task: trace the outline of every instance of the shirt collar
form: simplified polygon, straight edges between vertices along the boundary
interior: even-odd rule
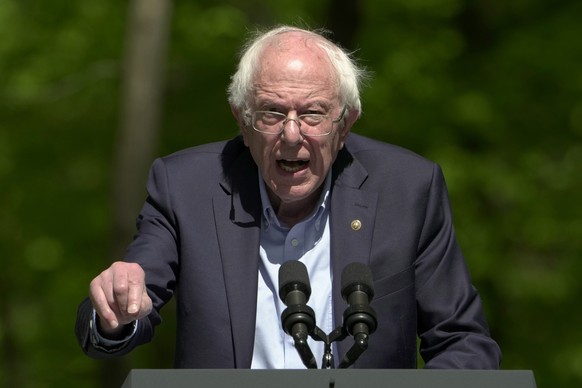
[[[321,227],[321,220],[326,211],[328,204],[331,186],[331,181],[332,175],[330,169],[323,184],[323,189],[317,204],[313,212],[305,219],[314,222],[315,229],[319,231]],[[263,221],[266,228],[269,228],[271,223],[275,223],[278,227],[282,227],[271,204],[267,191],[266,185],[261,173],[259,172],[258,177],[260,194],[263,211]]]

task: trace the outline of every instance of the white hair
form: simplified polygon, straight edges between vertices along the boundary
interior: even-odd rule
[[[361,113],[360,86],[366,77],[366,71],[358,66],[348,53],[323,36],[323,31],[312,31],[290,26],[281,26],[265,32],[259,32],[244,45],[236,73],[231,78],[231,82],[228,88],[228,101],[233,107],[242,112],[248,108],[247,100],[251,97],[253,90],[253,79],[256,71],[259,67],[259,63],[262,51],[270,40],[282,34],[293,32],[300,32],[315,38],[318,46],[322,48],[328,57],[335,72],[338,82],[340,101],[350,109]]]

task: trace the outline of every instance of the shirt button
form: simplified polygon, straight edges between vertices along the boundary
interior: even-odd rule
[[[293,247],[297,247],[299,243],[297,239],[295,238],[291,240],[291,244]]]

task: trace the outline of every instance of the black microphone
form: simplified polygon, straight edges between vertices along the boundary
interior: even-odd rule
[[[307,269],[304,264],[298,261],[292,260],[282,264],[279,270],[279,297],[287,307],[281,315],[282,325],[285,332],[293,337],[296,348],[305,366],[309,368],[317,369],[317,364],[307,342],[308,337],[313,331],[315,327],[315,312],[306,304],[311,294],[311,289]]]
[[[372,272],[364,263],[351,263],[344,268],[341,279],[341,288],[342,297],[348,302],[349,306],[344,313],[344,327],[348,333],[354,337],[355,341],[362,346],[367,347],[367,337],[377,329],[377,320],[375,311],[368,305],[374,296]]]

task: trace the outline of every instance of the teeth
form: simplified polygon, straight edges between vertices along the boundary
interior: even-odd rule
[[[285,171],[290,173],[294,173],[299,171],[308,163],[305,161],[296,161],[280,160],[278,163],[281,168]]]

